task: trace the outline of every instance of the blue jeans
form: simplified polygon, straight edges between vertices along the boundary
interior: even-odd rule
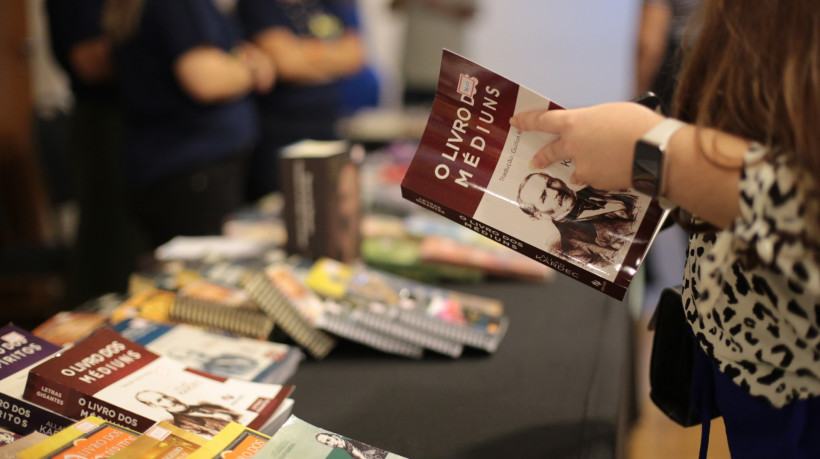
[[[700,348],[693,379],[693,400],[696,407],[700,407],[702,418],[710,418],[702,414],[718,409],[724,420],[729,449],[733,458],[759,458],[763,459],[778,458],[820,458],[820,397],[816,397],[795,401],[781,408],[774,408],[765,400],[752,396],[723,374]],[[705,459],[709,433],[709,422],[702,425],[701,458]]]

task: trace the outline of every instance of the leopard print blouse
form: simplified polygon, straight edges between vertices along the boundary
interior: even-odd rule
[[[696,233],[691,236],[684,278],[683,300],[687,318],[703,349],[719,366],[722,372],[751,394],[766,399],[776,408],[796,399],[820,396],[820,270],[816,248],[803,243],[808,223],[804,217],[805,191],[796,185],[795,174],[782,160],[764,161],[766,150],[755,144],[745,156],[745,165],[740,182],[741,214],[729,229],[716,233]]]

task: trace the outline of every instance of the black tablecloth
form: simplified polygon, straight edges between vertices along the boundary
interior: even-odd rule
[[[458,360],[429,353],[419,361],[387,355],[348,342],[340,344],[324,361],[305,360],[291,381],[296,386],[294,414],[309,423],[410,458],[609,458],[622,456],[626,427],[631,414],[633,389],[631,324],[627,306],[562,275],[546,285],[508,281],[448,287],[502,299],[511,325],[495,355],[468,348]]]

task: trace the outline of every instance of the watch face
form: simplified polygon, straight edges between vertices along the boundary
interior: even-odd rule
[[[637,141],[635,149],[635,155],[633,165],[632,185],[634,189],[644,194],[654,197],[657,195],[658,191],[662,167],[662,153],[658,146],[644,141]]]

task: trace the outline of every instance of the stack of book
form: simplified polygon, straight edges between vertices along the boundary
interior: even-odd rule
[[[422,358],[427,351],[458,358],[466,345],[492,353],[496,351],[506,332],[508,321],[502,303],[494,299],[469,295],[388,273],[363,264],[348,264],[326,257],[315,260],[281,253],[270,263],[257,262],[177,263],[156,271],[162,275],[141,275],[141,290],[128,299],[112,314],[115,322],[138,317],[158,323],[195,325],[241,334],[245,330],[232,322],[241,322],[237,311],[252,312],[257,319],[244,321],[246,325],[265,326],[261,334],[244,334],[249,337],[292,342],[313,359],[324,359],[341,339],[353,341],[383,352],[411,358]],[[201,292],[231,289],[233,298],[241,298],[245,308],[240,308],[223,293],[199,294],[198,301],[191,301],[193,286]],[[161,306],[156,306],[158,296],[165,299]],[[146,298],[151,300],[153,307],[146,306]]]
[[[363,457],[402,458],[395,454],[311,425],[292,415],[294,403],[290,396],[295,387],[253,380],[270,379],[269,369],[237,368],[251,360],[262,360],[251,341],[239,343],[193,331],[194,327],[164,326],[139,319],[131,319],[115,326],[124,333],[147,342],[149,346],[168,352],[167,344],[188,345],[205,354],[210,347],[236,351],[237,355],[226,356],[221,367],[207,367],[211,373],[186,365],[184,361],[156,353],[105,325],[63,348],[11,323],[0,330],[0,456],[27,459],[50,457],[98,458],[175,457],[205,458],[244,457],[329,457],[336,449],[350,454],[364,453]],[[281,352],[274,343],[268,343],[275,352]]]

